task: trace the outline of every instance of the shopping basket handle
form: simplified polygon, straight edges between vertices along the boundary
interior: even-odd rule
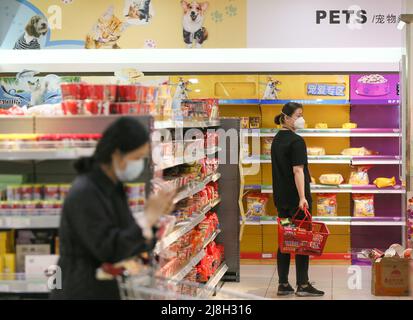
[[[293,216],[292,220],[296,219],[297,215],[301,212],[304,212],[305,217],[303,218],[298,226],[299,229],[305,221],[312,222],[312,217],[307,207],[304,207],[304,210],[298,209],[294,216]]]
[[[123,267],[116,267],[112,264],[108,263],[104,263],[101,267],[102,271],[103,271],[108,274],[112,276],[119,276],[124,274],[125,270],[125,268]]]

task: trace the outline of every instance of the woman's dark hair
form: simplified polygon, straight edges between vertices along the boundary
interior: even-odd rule
[[[291,117],[295,112],[298,109],[303,108],[302,104],[293,102],[289,102],[285,104],[284,105],[282,109],[282,113],[276,116],[274,120],[274,121],[277,125],[281,125],[285,121],[285,117],[286,115]]]
[[[82,158],[75,162],[75,168],[78,173],[86,173],[92,170],[93,166],[96,164],[109,164],[112,160],[113,153],[117,150],[124,154],[135,150],[149,142],[149,132],[138,120],[126,117],[122,117],[117,120],[106,129],[98,143],[95,151],[93,157]]]

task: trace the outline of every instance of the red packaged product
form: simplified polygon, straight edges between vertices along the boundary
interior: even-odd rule
[[[77,100],[82,99],[82,84],[78,83],[63,83],[61,84],[61,88],[62,96],[63,100]]]
[[[136,85],[119,85],[118,88],[118,93],[117,97],[119,102],[139,102],[140,95],[141,93],[141,88],[143,87]]]
[[[62,109],[64,114],[67,115],[78,115],[81,113],[82,107],[82,101],[78,100],[66,100],[62,101]]]
[[[95,115],[99,113],[99,101],[95,100],[88,99],[84,101],[83,106],[83,110],[84,114],[89,115]]]
[[[28,201],[32,200],[33,194],[33,186],[31,185],[22,185],[20,189],[21,195],[21,200],[24,201]]]

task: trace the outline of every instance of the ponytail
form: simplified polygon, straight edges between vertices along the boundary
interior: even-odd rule
[[[277,115],[274,120],[275,124],[280,125],[284,122],[285,117],[284,114],[280,113],[282,114]]]

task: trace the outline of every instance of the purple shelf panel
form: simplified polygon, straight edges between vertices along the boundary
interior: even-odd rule
[[[370,150],[376,151],[380,154],[376,156],[369,156],[368,155],[369,159],[382,160],[389,160],[394,159],[394,156],[398,156],[400,151],[399,143],[399,139],[388,137],[383,137],[379,139],[374,139],[363,137],[352,137],[350,140],[351,147],[355,148],[364,147]]]
[[[385,249],[391,245],[395,243],[402,243],[401,226],[350,226],[351,230],[351,248],[355,248],[372,249],[372,248]]]
[[[367,107],[364,105],[352,105],[351,107],[350,116],[351,122],[357,123],[358,127],[363,128],[400,128],[399,122],[399,108],[390,108],[387,106],[371,106]]]

